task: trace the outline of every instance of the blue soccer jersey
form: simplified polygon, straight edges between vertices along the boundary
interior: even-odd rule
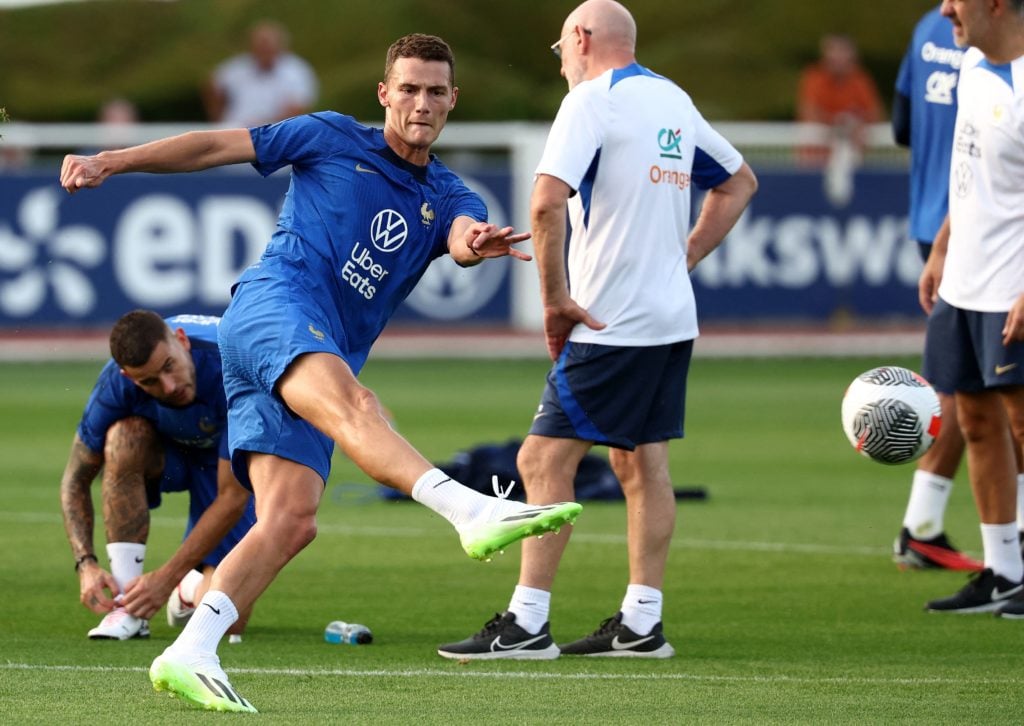
[[[949,174],[952,145],[957,109],[956,89],[963,53],[954,43],[951,22],[940,15],[940,8],[935,8],[924,16],[916,26],[908,49],[901,63],[896,84],[896,92],[910,100],[910,145],[911,149],[909,234],[912,240],[931,244],[948,211]]]
[[[306,286],[311,295],[328,297],[317,302],[332,318],[328,334],[336,340],[349,364],[357,373],[372,345],[399,304],[407,297],[432,260],[447,252],[447,237],[454,219],[460,215],[483,221],[488,213],[482,199],[434,157],[424,168],[404,161],[388,147],[381,130],[362,126],[349,117],[331,111],[301,116],[250,130],[257,158],[254,167],[264,176],[291,165],[291,181],[278,222],[278,228],[260,261],[241,276],[240,282],[267,276],[292,275],[298,266],[304,278],[317,278]]]
[[[217,460],[228,458],[227,407],[222,375],[221,358],[216,340],[219,318],[210,316],[180,315],[165,320],[173,331],[180,327],[188,335],[196,377],[196,394],[193,403],[181,408],[163,405],[122,374],[113,359],[104,366],[87,403],[77,431],[82,443],[93,452],[102,452],[107,432],[114,423],[129,416],[139,416],[151,422],[164,443],[164,469],[157,490],[146,489],[150,508],[159,506],[162,492],[188,491],[190,495],[189,513],[184,536],[188,536],[201,516],[218,496]],[[255,523],[254,502],[252,497],[236,526],[202,559],[202,564],[216,566]]]
[[[227,458],[227,437],[223,435],[227,426],[227,408],[221,373],[221,360],[216,340],[218,317],[184,315],[166,319],[172,330],[182,328],[189,337],[196,374],[196,396],[193,404],[180,408],[170,407],[159,402],[122,374],[116,362],[109,360],[102,370],[86,405],[78,430],[79,438],[93,452],[102,452],[107,431],[116,422],[130,416],[138,416],[150,421],[163,439],[186,449],[216,457]]]

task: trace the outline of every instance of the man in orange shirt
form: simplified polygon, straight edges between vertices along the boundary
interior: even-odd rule
[[[880,122],[883,116],[881,100],[875,82],[860,64],[856,45],[850,36],[830,34],[821,39],[821,59],[804,69],[800,78],[797,102],[797,121],[826,124],[847,135],[857,150],[864,148],[864,125]],[[820,153],[808,157],[821,161],[827,159],[827,150],[822,148]]]

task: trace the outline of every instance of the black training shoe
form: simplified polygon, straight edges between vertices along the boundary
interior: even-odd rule
[[[622,623],[623,613],[619,612],[614,616],[603,621],[595,632],[575,642],[558,646],[564,655],[575,655],[616,657],[671,658],[675,652],[663,635],[662,623],[658,622],[647,635],[639,635]]]
[[[1010,619],[1024,619],[1024,590],[1001,605],[995,612],[995,616]]]
[[[992,569],[987,568],[972,577],[966,586],[952,596],[927,603],[926,610],[933,612],[947,612],[965,614],[997,611],[1016,595],[1024,591],[1024,586],[1019,582],[1014,582],[995,574]]]
[[[922,569],[937,568],[958,571],[981,571],[984,567],[983,562],[974,559],[956,549],[943,532],[934,538],[925,540],[914,538],[905,526],[893,544],[893,559],[901,569]]]
[[[516,616],[510,612],[497,614],[487,622],[481,631],[465,640],[440,646],[437,652],[443,657],[453,659],[531,659],[548,660],[558,658],[560,652],[550,635],[549,623],[545,623],[538,634],[532,635],[516,624]]]

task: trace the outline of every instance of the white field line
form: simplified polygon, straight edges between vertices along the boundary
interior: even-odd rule
[[[889,555],[889,547],[804,543],[695,539],[675,536],[670,547],[676,550],[720,550],[822,555],[879,557]],[[442,536],[451,536],[446,529],[432,529],[369,527],[327,524],[320,524],[317,531],[320,536],[328,535],[358,537],[383,537],[395,539],[418,538],[432,538]],[[0,522],[12,524],[58,524],[62,521],[59,514],[38,512],[0,512]],[[593,534],[577,531],[573,536],[573,543],[625,546],[626,540],[625,534]],[[180,518],[153,516],[150,526],[162,528],[184,528]]]
[[[231,674],[243,674],[294,677],[326,676],[391,678],[396,677],[461,678],[593,681],[679,681],[721,683],[738,683],[862,685],[879,685],[894,684],[928,686],[933,685],[973,685],[1018,686],[1024,684],[1024,677],[991,678],[953,677],[948,678],[936,677],[904,678],[828,676],[815,677],[780,675],[723,675],[680,673],[560,673],[521,671],[478,671],[457,669],[320,669],[281,668],[231,668]],[[148,673],[146,667],[58,665],[60,664],[0,663],[0,671],[108,673]]]

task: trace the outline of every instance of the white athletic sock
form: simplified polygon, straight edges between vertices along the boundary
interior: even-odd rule
[[[219,643],[228,629],[238,618],[237,609],[229,597],[222,591],[209,590],[203,597],[195,612],[171,647],[174,650],[193,657],[191,658],[215,655]]]
[[[953,484],[952,479],[918,469],[914,474],[911,492],[903,524],[914,538],[924,540],[932,538],[944,533],[944,516]]]
[[[1024,474],[1017,474],[1017,527],[1019,531],[1024,532]]]
[[[125,542],[116,542],[105,545],[110,564],[110,570],[122,593],[123,593],[127,584],[143,574],[143,568],[146,545],[142,544]]]
[[[660,590],[643,585],[635,584],[629,584],[621,606],[623,624],[639,635],[647,635],[662,618],[663,595]]]
[[[442,471],[435,468],[423,474],[414,485],[412,492],[413,499],[447,519],[458,529],[467,524],[488,508],[503,500],[481,494],[455,481]]]
[[[517,585],[514,592],[508,608],[516,617],[516,624],[531,634],[537,634],[548,620],[549,616],[551,593],[543,590]]]
[[[179,595],[183,604],[190,607],[194,606],[196,602],[196,593],[198,585],[203,581],[203,574],[192,568],[182,579],[179,584]]]
[[[1016,521],[1003,524],[980,524],[984,550],[984,563],[986,568],[992,569],[994,573],[1014,582],[1021,582],[1024,577],[1024,569],[1018,537],[1017,525]]]

